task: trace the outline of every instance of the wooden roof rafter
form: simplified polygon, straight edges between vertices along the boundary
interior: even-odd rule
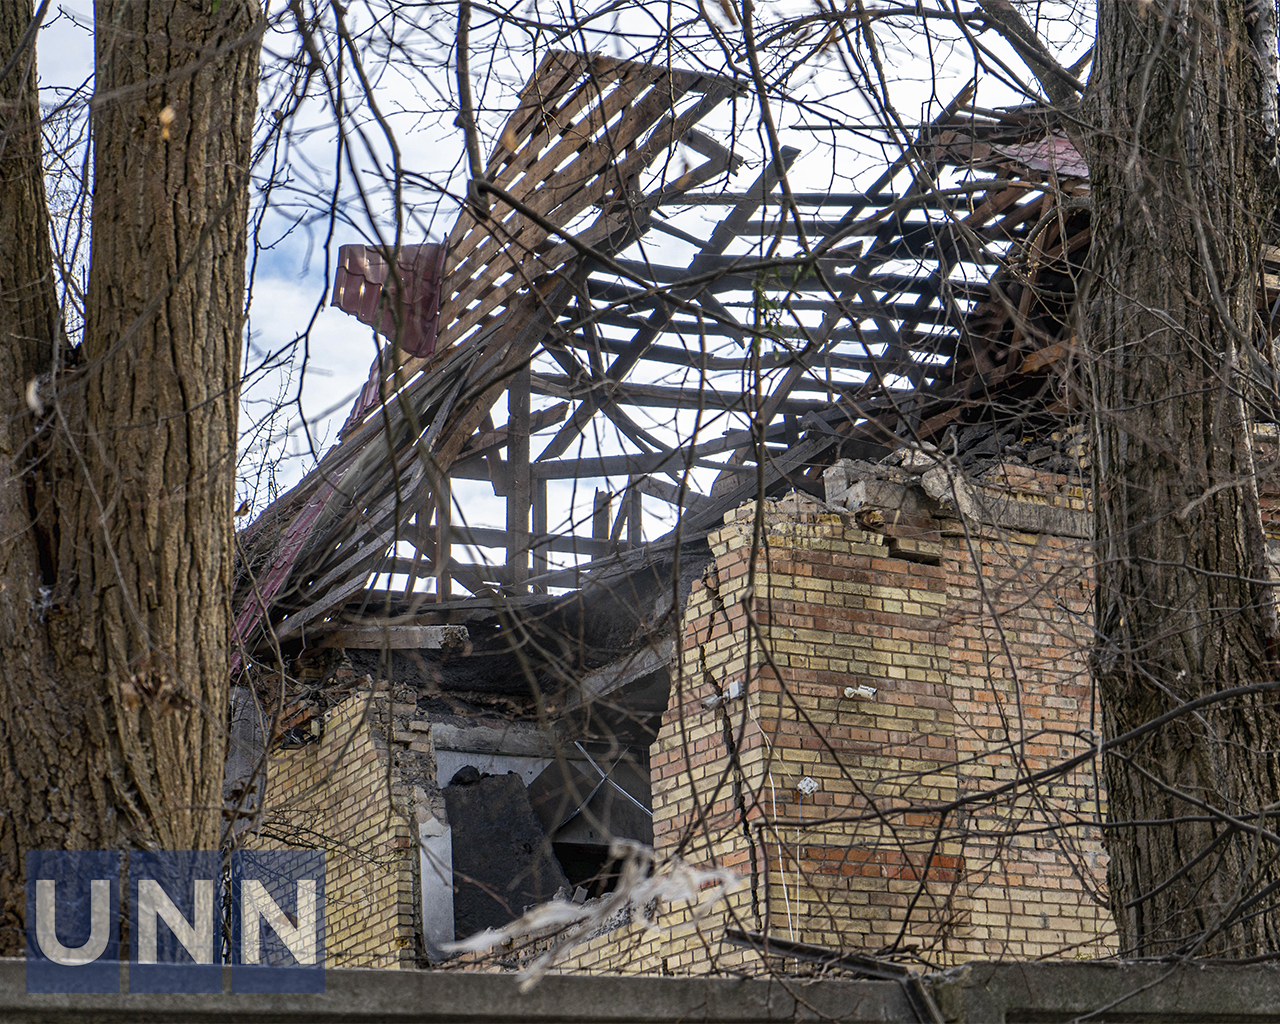
[[[268,622],[279,640],[303,640],[363,612],[427,617],[457,614],[455,583],[485,602],[498,592],[518,600],[581,583],[584,573],[625,571],[674,541],[641,532],[642,499],[677,511],[684,539],[699,537],[757,491],[755,457],[764,457],[765,488],[803,485],[836,450],[874,452],[897,433],[935,434],[971,411],[976,396],[1008,387],[1034,352],[1059,338],[1036,324],[1052,312],[1031,290],[1045,267],[1070,266],[1088,240],[1077,210],[1065,240],[1042,226],[1045,196],[1076,185],[1042,181],[1002,153],[1044,129],[977,123],[952,112],[916,146],[916,175],[900,160],[866,193],[798,194],[816,260],[792,249],[794,234],[775,194],[778,170],[767,163],[751,185],[714,193],[695,191],[738,167],[742,159],[695,127],[701,117],[735,91],[732,83],[686,71],[558,52],[547,54],[525,87],[486,167],[490,211],[465,206],[448,238],[437,350],[429,359],[390,356],[381,387],[388,398],[351,429],[306,480],[276,502],[244,533],[237,631],[246,653],[262,642]],[[452,484],[487,480],[506,509],[505,529],[460,520]],[[547,488],[559,480],[600,481],[594,507],[554,519]],[[704,158],[641,191],[645,173],[670,165],[677,146]],[[989,269],[1033,249],[1026,268],[991,289]],[[957,184],[940,176],[962,160],[990,176]],[[710,233],[683,215],[725,207]],[[372,575],[403,576],[398,591],[370,590]],[[709,494],[692,485],[690,469],[720,475]],[[636,250],[658,216],[667,242]],[[474,549],[502,549],[497,565],[467,560]],[[672,245],[688,247],[682,264],[659,261]],[[490,410],[506,395],[508,422],[495,424]]]

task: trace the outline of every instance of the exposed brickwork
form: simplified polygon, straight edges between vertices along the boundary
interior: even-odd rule
[[[1076,538],[984,528],[967,530],[954,520],[945,539],[951,660],[950,693],[957,720],[957,748],[963,792],[978,793],[1088,752],[1097,742],[1098,723],[1085,656],[1093,639],[1090,630],[1092,589],[1086,544]],[[1090,760],[1075,773],[974,808],[956,821],[970,833],[965,848],[968,919],[958,935],[964,954],[975,956],[1099,955],[1113,950],[1110,916],[1105,906],[1105,857],[1098,832],[1100,784]],[[1035,474],[1025,467],[1002,467],[999,477],[1010,500],[1084,512],[1085,496],[1067,478]],[[1045,826],[1076,823],[1074,830]]]
[[[357,693],[327,714],[320,740],[297,749],[276,751],[268,763],[266,805],[269,809],[256,836],[248,845],[263,849],[302,847],[324,850],[326,857],[326,966],[392,968],[409,965],[417,955],[415,924],[416,829],[413,786],[399,771],[389,772],[386,730],[392,706],[388,694],[366,691]],[[395,730],[396,749],[430,739],[427,733]]]
[[[859,489],[859,505],[845,509],[796,498],[764,504],[758,543],[755,507],[742,508],[709,538],[714,559],[689,595],[672,698],[651,756],[655,844],[658,855],[735,868],[749,883],[700,922],[685,904],[663,907],[657,932],[638,923],[596,935],[561,966],[563,970],[689,973],[754,969],[755,953],[723,942],[724,928],[733,926],[848,950],[916,949],[934,964],[977,958],[1094,955],[1112,950],[1103,886],[1106,866],[1097,828],[1100,795],[1091,762],[1033,788],[1012,783],[1092,748],[1096,726],[1087,669],[1091,585],[1083,533],[1085,498],[1071,479],[1003,465],[963,492],[906,473]],[[267,838],[327,839],[331,860],[330,952],[333,963],[391,966],[413,958],[413,837],[423,814],[438,813],[430,727],[412,707],[366,691],[329,714],[322,742],[279,755],[271,765]],[[1000,786],[1011,786],[994,801],[973,799]]]
[[[680,677],[652,759],[657,852],[734,866],[754,882],[697,930],[678,906],[666,918],[675,928],[654,938],[640,929],[599,937],[562,966],[565,970],[686,971],[733,970],[753,955],[718,940],[726,924],[849,950],[915,947],[936,964],[993,956],[1097,955],[1112,950],[1109,915],[1104,905],[1105,861],[1096,824],[1099,794],[1091,763],[1061,779],[971,807],[955,803],[1090,749],[1093,712],[1086,663],[1091,587],[1081,539],[963,524],[958,518],[897,517],[868,508],[851,514],[796,499],[765,505],[761,546],[753,546],[754,509],[743,509],[710,539],[715,559],[688,599]],[[1066,479],[1003,466],[977,497],[988,507],[1016,505],[1019,523],[1041,505],[1069,517],[1084,510],[1084,496]],[[703,703],[736,681],[745,683],[745,696],[708,709]],[[875,698],[845,697],[845,687],[874,686]],[[799,787],[805,776],[818,784],[808,796]]]

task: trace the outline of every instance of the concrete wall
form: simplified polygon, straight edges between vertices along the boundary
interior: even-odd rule
[[[746,1022],[783,1021],[904,1022],[917,1020],[899,983],[827,979],[629,978],[550,977],[523,996],[511,975],[341,970],[328,972],[326,992],[315,995],[222,994],[27,995],[24,963],[0,960],[0,1020],[76,1024],[237,1021],[316,1022],[403,1022],[407,1024],[443,1024],[447,1022],[600,1022]],[[927,980],[943,1019],[954,1024],[1002,1024],[1066,1022],[1087,1014],[1094,1022],[1159,1021],[1171,1024],[1249,1024],[1275,1020],[1280,971],[1274,965],[1245,967],[1150,964],[976,964]]]

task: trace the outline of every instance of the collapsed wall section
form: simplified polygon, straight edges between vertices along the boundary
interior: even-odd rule
[[[1071,478],[1000,465],[976,485],[937,475],[936,469],[840,464],[828,474],[829,503],[796,496],[738,509],[709,539],[712,559],[688,598],[668,707],[650,757],[654,843],[658,856],[737,870],[744,886],[701,920],[680,900],[613,919],[560,966],[562,970],[680,973],[758,970],[757,953],[725,940],[728,928],[852,951],[912,953],[935,965],[989,957],[1093,956],[1113,951],[1099,829],[1102,795],[1091,758],[1098,730],[1087,670],[1091,590],[1083,495]],[[482,764],[471,749],[522,750],[487,770],[524,772],[526,785],[556,756],[556,745],[532,725],[490,723],[492,738],[459,737],[486,728],[436,722],[368,685],[327,713],[319,740],[273,757],[259,843],[324,848],[330,855],[329,955],[332,965],[403,966],[453,936],[457,865],[445,863],[453,844],[440,786],[457,779],[457,765]],[[1053,766],[1082,755],[1074,771],[1053,774]],[[659,930],[637,919],[657,908]],[[438,871],[417,862],[430,846]],[[421,935],[437,917],[440,935]]]
[[[309,714],[303,725],[275,730],[281,741],[265,762],[265,809],[256,831],[244,838],[245,845],[262,849],[319,849],[327,853],[326,930],[329,966],[404,967],[441,963],[449,942],[507,924],[524,910],[556,898],[586,901],[597,850],[596,830],[646,843],[652,838],[647,815],[648,780],[637,777],[640,765],[591,741],[578,744],[556,734],[556,726],[483,715],[449,715],[428,695],[425,710],[416,687],[358,676],[347,653],[301,666],[331,692],[327,711],[318,703],[302,705],[283,718],[287,724]],[[452,963],[475,968],[474,957]],[[559,857],[574,856],[563,869]]]

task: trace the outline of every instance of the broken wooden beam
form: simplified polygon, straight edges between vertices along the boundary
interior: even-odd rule
[[[368,626],[345,626],[324,635],[314,646],[325,648],[380,649],[431,649],[455,651],[461,653],[470,649],[470,635],[465,625],[410,625],[388,626],[372,625]]]

